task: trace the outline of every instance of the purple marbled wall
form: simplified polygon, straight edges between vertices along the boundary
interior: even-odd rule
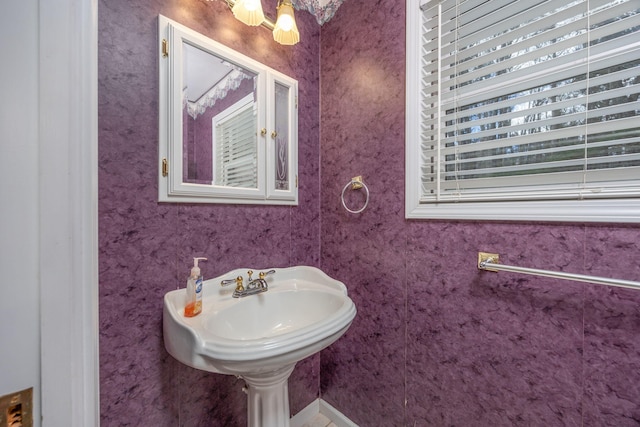
[[[245,398],[239,381],[232,377],[205,373],[182,366],[164,351],[161,328],[162,294],[183,284],[193,254],[209,256],[203,270],[211,277],[240,265],[255,266],[321,265],[326,272],[345,282],[358,307],[358,315],[348,334],[320,355],[299,364],[290,381],[291,409],[295,413],[316,397],[320,383],[323,398],[361,425],[401,426],[536,425],[632,426],[640,424],[640,293],[502,273],[479,272],[474,266],[477,250],[500,252],[507,263],[640,280],[640,230],[639,226],[470,223],[404,220],[404,0],[347,0],[321,32],[311,14],[297,14],[303,42],[294,48],[277,46],[266,29],[247,27],[234,20],[222,1],[189,0],[99,1],[99,160],[101,425],[106,426],[232,426],[246,423]],[[157,204],[157,69],[156,46],[158,12],[168,16],[300,80],[300,205],[296,208]],[[347,214],[338,199],[343,186],[354,176],[362,174],[372,193],[368,209],[360,215]],[[361,203],[356,194],[348,193],[350,203]],[[260,246],[241,245],[256,240]]]
[[[404,220],[404,98],[405,0],[347,0],[321,31],[321,123],[322,217],[321,258],[323,270],[345,282],[358,308],[357,318],[345,336],[321,354],[321,392],[324,399],[362,426],[640,426],[640,292],[528,276],[477,271],[476,264],[477,251],[500,252],[504,263],[587,274],[640,280],[640,226],[634,225],[487,223]],[[340,194],[344,185],[355,175],[362,175],[371,192],[371,201],[363,214],[351,215],[341,207]]]
[[[235,20],[223,1],[187,0],[100,0],[99,5],[99,155],[100,343],[101,426],[238,426],[246,424],[246,397],[241,390],[242,383],[234,377],[204,373],[184,366],[165,353],[162,336],[162,297],[167,291],[184,286],[192,255],[208,256],[209,261],[203,264],[204,275],[212,277],[241,265],[258,268],[304,264],[319,266],[320,201],[319,160],[319,27],[312,15],[306,13],[296,17],[303,41],[292,48],[275,44],[268,29],[248,27]],[[300,201],[297,207],[167,204],[157,203],[158,89],[157,14],[163,14],[299,80],[299,117]],[[292,413],[297,412],[317,397],[319,390],[319,355],[300,363],[290,380]]]

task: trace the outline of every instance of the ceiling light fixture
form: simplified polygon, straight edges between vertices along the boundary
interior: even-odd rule
[[[246,24],[252,26],[262,25],[272,31],[275,42],[285,45],[294,45],[298,43],[300,39],[299,31],[296,24],[293,5],[291,0],[278,0],[277,11],[277,18],[275,23],[264,15],[260,0],[226,0],[226,2],[237,19]]]

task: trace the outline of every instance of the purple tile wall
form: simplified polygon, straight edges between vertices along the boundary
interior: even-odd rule
[[[503,263],[555,270],[640,280],[640,226],[608,225],[420,221],[404,220],[404,97],[405,0],[347,0],[321,31],[321,156],[322,269],[346,283],[359,311],[348,333],[321,354],[321,397],[361,426],[640,426],[640,292],[515,274],[482,272],[476,269],[477,251],[500,252]],[[361,214],[349,214],[341,207],[340,194],[344,185],[355,175],[363,175],[372,195],[368,208]],[[352,208],[362,202],[362,194],[348,194]]]
[[[304,264],[319,266],[319,187],[319,27],[312,15],[306,13],[296,16],[303,41],[294,47],[283,47],[273,42],[270,32],[264,28],[250,28],[236,21],[223,1],[185,0],[100,0],[99,5],[99,151],[100,339],[101,426],[240,426],[246,424],[246,397],[241,390],[243,383],[234,377],[206,373],[183,366],[165,352],[162,337],[162,297],[167,291],[184,286],[192,255],[208,256],[209,261],[202,264],[204,274],[211,278],[239,266],[262,268]],[[158,93],[157,14],[163,14],[276,69],[299,80],[299,181],[300,201],[297,207],[262,207],[221,205],[158,204],[157,199]],[[295,414],[319,395],[319,355],[300,363],[290,380],[291,410]]]
[[[640,292],[503,273],[479,272],[475,266],[477,250],[500,252],[504,263],[640,280],[640,229],[637,225],[513,224],[404,220],[404,0],[347,0],[321,31],[310,14],[296,14],[303,41],[293,48],[276,45],[264,28],[249,28],[234,20],[222,1],[188,0],[100,0],[99,5],[99,171],[101,420],[103,426],[244,426],[246,405],[241,382],[230,376],[208,374],[181,365],[164,351],[161,324],[162,294],[183,285],[193,255],[208,255],[203,271],[211,277],[241,265],[257,267],[305,264],[321,266],[328,273],[346,283],[359,313],[348,333],[320,355],[300,363],[290,380],[291,409],[294,414],[317,396],[319,387],[323,398],[362,426],[574,425],[597,426],[638,426],[640,416]],[[296,208],[219,205],[158,204],[157,199],[157,14],[162,13],[299,80],[300,205]],[[363,214],[347,214],[340,202],[341,189],[355,175],[363,175],[372,197]],[[362,192],[346,192],[352,209],[363,203]]]

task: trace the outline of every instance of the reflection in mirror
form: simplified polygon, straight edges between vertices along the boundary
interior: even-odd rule
[[[257,170],[257,134],[256,101],[257,74],[229,62],[215,55],[187,43],[183,44],[183,183],[249,188],[258,188]]]
[[[289,88],[281,84],[276,82],[275,87],[275,145],[274,143],[276,164],[275,173],[275,188],[278,190],[289,190],[289,181],[288,172],[289,168],[288,161],[288,148],[287,146],[289,138],[288,131],[289,127],[288,118],[289,104],[288,106],[289,96]]]

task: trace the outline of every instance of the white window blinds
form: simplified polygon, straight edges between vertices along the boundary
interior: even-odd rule
[[[247,188],[257,188],[257,145],[255,109],[252,94],[221,114],[213,118],[214,142],[216,149],[214,153],[214,176],[216,185]]]
[[[638,0],[596,1],[565,1],[444,0],[422,2],[420,23],[419,92],[419,104],[420,203],[477,202],[640,197],[640,125],[638,96],[640,85],[640,17]]]

